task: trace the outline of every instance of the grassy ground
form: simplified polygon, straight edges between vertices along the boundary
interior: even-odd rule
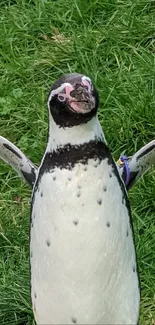
[[[89,0],[85,1],[53,0],[0,0],[0,70],[1,74],[0,83],[0,135],[8,138],[23,150],[34,162],[38,164],[44,152],[47,132],[47,111],[45,104],[48,91],[51,84],[63,73],[70,71],[82,72],[92,78],[100,92],[100,120],[110,147],[116,159],[123,152],[130,154],[154,138],[155,130],[155,1],[137,0]],[[7,165],[0,163],[0,325],[26,325],[34,324],[29,293],[29,208],[30,190]],[[155,174],[152,169],[130,192],[141,283],[141,325],[155,324]]]

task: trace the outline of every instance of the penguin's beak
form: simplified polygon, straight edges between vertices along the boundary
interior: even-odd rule
[[[89,112],[93,109],[95,108],[95,99],[93,95],[91,90],[87,89],[87,87],[81,84],[80,85],[76,85],[74,89],[70,92],[70,98],[68,99],[69,109],[74,112],[76,113],[80,113],[84,114]]]

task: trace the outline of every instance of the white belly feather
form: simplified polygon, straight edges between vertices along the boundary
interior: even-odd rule
[[[31,243],[31,292],[34,312],[37,324],[97,324],[136,324],[139,310],[139,292],[135,253],[128,211],[122,197],[122,192],[116,176],[112,172],[111,168],[106,159],[96,166],[95,160],[89,160],[88,165],[78,164],[71,170],[56,168],[52,173],[44,173],[40,181],[38,190],[36,192],[32,212]]]

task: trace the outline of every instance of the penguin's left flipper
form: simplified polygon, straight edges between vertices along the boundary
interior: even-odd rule
[[[26,183],[27,181],[32,188],[33,186],[37,175],[38,169],[23,153],[20,149],[19,149],[13,144],[5,138],[1,136],[0,137],[0,158],[13,167],[13,168],[19,175],[20,176],[25,179]]]
[[[153,140],[136,152],[132,157],[128,158],[127,162],[129,171],[129,180],[127,184],[126,183],[127,174],[127,170],[125,166],[125,164],[120,163],[120,158],[117,163],[119,167],[119,171],[123,179],[127,189],[128,190],[137,182],[146,171],[154,165],[155,165],[155,140]]]

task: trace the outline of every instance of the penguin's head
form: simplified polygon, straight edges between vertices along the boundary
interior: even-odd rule
[[[70,127],[81,124],[85,123],[91,119],[92,117],[96,115],[98,107],[99,101],[98,93],[92,83],[90,78],[81,74],[73,73],[71,74],[63,75],[52,87],[49,94],[48,98],[48,102],[49,114],[51,114],[56,124],[57,124],[61,127]]]

